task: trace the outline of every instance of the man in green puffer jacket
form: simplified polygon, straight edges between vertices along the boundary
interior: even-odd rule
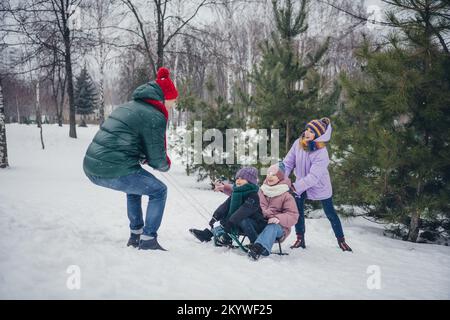
[[[167,189],[166,185],[149,172],[141,168],[141,164],[147,163],[153,169],[164,172],[169,171],[171,163],[166,151],[166,129],[168,117],[168,109],[175,104],[178,93],[170,77],[169,70],[165,68],[159,68],[156,80],[138,87],[133,94],[131,101],[116,108],[102,125],[87,150],[83,164],[84,172],[93,183],[100,186],[127,193],[127,211],[130,222],[131,235],[127,245],[144,250],[164,250],[157,241],[157,232],[161,223],[167,196]],[[141,204],[143,194],[148,196],[149,200],[144,222]]]

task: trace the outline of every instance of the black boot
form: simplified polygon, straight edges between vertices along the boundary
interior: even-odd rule
[[[221,247],[230,247],[233,245],[233,241],[231,237],[226,233],[223,233],[223,234],[217,237],[215,237],[215,245]]]
[[[137,234],[131,233],[130,237],[127,244],[128,247],[131,246],[135,248],[137,248],[139,247],[140,235],[141,234]]]
[[[196,238],[202,242],[208,242],[212,239],[213,235],[213,233],[208,229],[201,230],[195,229],[189,229],[189,232],[193,234]]]
[[[254,260],[256,260],[255,261],[259,259],[262,254],[263,256],[264,251],[266,251],[266,250],[261,244],[257,243],[251,245],[249,250],[248,252],[248,256]]]
[[[352,250],[348,245],[347,243],[346,245],[345,238],[344,237],[336,239],[338,240],[338,244],[339,246],[342,250],[343,251],[347,251],[352,252]]]
[[[293,249],[296,248],[300,248],[300,247],[304,249],[306,248],[305,240],[304,235],[300,234],[297,234],[297,238],[293,245],[289,248]]]
[[[143,240],[141,239],[139,243],[139,250],[157,250],[168,251],[159,245],[161,244],[158,243],[158,242],[156,237],[148,240]]]

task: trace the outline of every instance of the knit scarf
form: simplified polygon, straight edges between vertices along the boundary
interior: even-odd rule
[[[167,122],[169,116],[168,111],[164,104],[161,101],[149,99],[144,99],[144,101],[152,106],[163,114]]]
[[[248,183],[241,186],[233,185],[233,191],[231,195],[230,207],[228,212],[227,219],[244,203],[244,198],[246,198],[249,194],[258,192],[259,188],[256,184]]]
[[[300,141],[300,145],[303,149],[304,150],[308,152],[313,151],[326,147],[326,142],[312,141],[306,141],[304,134],[301,137]]]
[[[261,190],[266,197],[272,198],[280,195],[288,191],[289,191],[289,189],[288,185],[284,184],[279,184],[272,186],[266,185],[268,184],[264,184],[261,186]]]

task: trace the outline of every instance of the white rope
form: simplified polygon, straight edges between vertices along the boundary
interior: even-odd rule
[[[170,173],[166,172],[165,174],[158,174],[165,179],[168,184],[172,185],[184,198],[192,208],[208,222],[209,222],[212,216],[212,215],[209,210],[199,203],[197,199],[195,199],[190,193],[185,190],[181,190],[176,181],[175,178],[172,177]],[[203,213],[200,211],[202,211],[208,215],[201,214]],[[190,199],[186,196],[187,194],[190,198]]]

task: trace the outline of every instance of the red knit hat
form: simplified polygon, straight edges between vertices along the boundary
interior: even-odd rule
[[[172,100],[177,98],[178,96],[178,92],[174,84],[170,78],[170,73],[168,69],[163,67],[162,67],[158,70],[157,75],[157,79],[155,80],[162,90],[165,98],[165,100]]]

